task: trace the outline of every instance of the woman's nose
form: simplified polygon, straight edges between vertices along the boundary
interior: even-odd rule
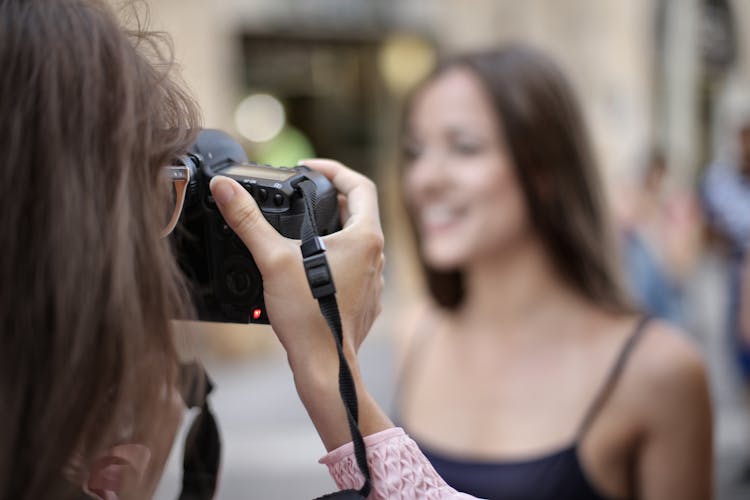
[[[450,172],[446,156],[435,149],[426,149],[411,163],[409,171],[409,180],[412,188],[418,191],[433,191],[437,189],[441,189],[448,183],[448,179]]]

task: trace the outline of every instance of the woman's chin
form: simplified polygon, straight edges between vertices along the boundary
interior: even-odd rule
[[[465,267],[466,261],[465,256],[456,252],[442,251],[435,249],[426,249],[423,252],[423,258],[426,265],[431,269],[438,272],[448,272]]]

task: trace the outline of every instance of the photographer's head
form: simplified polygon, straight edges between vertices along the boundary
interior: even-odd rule
[[[624,304],[611,265],[602,188],[579,108],[568,82],[556,65],[544,55],[525,46],[511,45],[499,50],[469,54],[445,60],[412,97],[405,114],[406,136],[404,158],[405,195],[416,231],[431,293],[440,305],[454,309],[463,301],[462,272],[469,263],[515,250],[532,240],[541,246],[559,277],[588,300],[603,306],[621,310]]]
[[[165,403],[177,373],[170,320],[183,302],[179,275],[166,240],[160,238],[168,199],[160,169],[188,147],[197,128],[197,109],[188,96],[167,76],[171,62],[164,57],[163,40],[143,33],[125,33],[103,0],[0,0],[0,133],[0,219],[0,245],[4,253],[0,266],[0,322],[3,326],[0,354],[0,396],[4,419],[0,434],[0,498],[66,498],[81,494],[80,481],[85,481],[88,464],[117,442],[147,442],[170,425],[167,412],[147,411]]]

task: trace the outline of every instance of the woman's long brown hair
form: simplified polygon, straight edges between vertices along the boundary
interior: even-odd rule
[[[159,236],[166,208],[159,170],[188,147],[199,124],[195,103],[167,76],[172,62],[159,36],[124,31],[111,9],[102,0],[0,0],[0,303],[0,499],[36,499],[80,497],[80,485],[73,485],[65,471],[74,463],[84,464],[114,442],[147,440],[165,429],[165,416],[158,409],[165,401],[178,373],[170,319],[185,302],[178,272],[167,242]]]
[[[469,70],[479,78],[491,99],[494,112],[501,127],[525,201],[530,220],[558,274],[569,286],[591,302],[614,312],[626,312],[631,310],[620,285],[615,266],[616,261],[603,194],[603,187],[582,116],[573,91],[562,72],[552,60],[535,49],[519,44],[511,44],[500,49],[466,54],[446,59],[416,91],[412,98],[431,82],[449,70],[459,68]],[[461,269],[447,272],[432,269],[422,260],[429,291],[438,305],[448,309],[455,309],[461,305],[465,294]],[[408,126],[409,102],[404,112],[404,125]]]

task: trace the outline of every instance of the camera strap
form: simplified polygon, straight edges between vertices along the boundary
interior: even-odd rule
[[[357,394],[350,368],[344,354],[343,345],[343,330],[337,302],[335,295],[336,291],[326,255],[326,249],[318,229],[316,217],[317,199],[315,183],[305,179],[296,186],[301,192],[305,209],[301,232],[301,249],[305,271],[313,297],[318,301],[320,309],[334,337],[339,360],[339,392],[346,411],[351,436],[354,448],[356,462],[365,479],[362,487],[358,490],[346,490],[324,496],[320,499],[366,498],[371,490],[371,475],[367,461],[365,443],[358,426],[359,419]]]
[[[209,403],[208,396],[213,388],[213,384],[202,365],[196,362],[181,364],[182,396],[183,400],[188,408],[199,408],[200,412],[193,421],[185,439],[183,455],[183,466],[182,489],[178,500],[211,500],[215,495],[218,478],[218,473],[221,455],[221,441],[216,420]]]

